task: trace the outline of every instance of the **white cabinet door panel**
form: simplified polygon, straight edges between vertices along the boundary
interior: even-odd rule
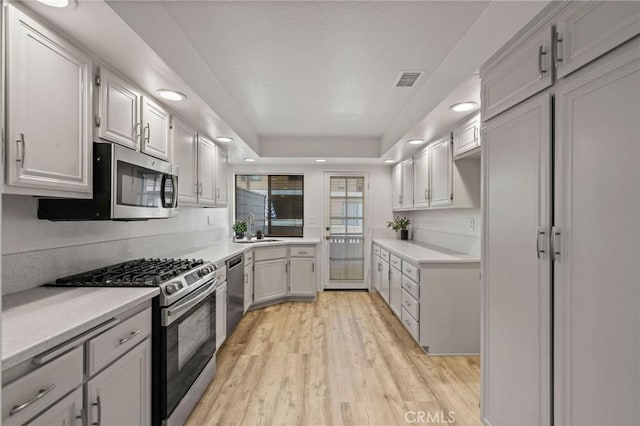
[[[401,204],[402,208],[413,208],[413,198],[414,192],[413,188],[414,174],[414,168],[413,159],[410,159],[402,163],[402,200]]]
[[[198,135],[198,181],[199,187],[198,204],[204,206],[214,206],[216,197],[215,184],[215,171],[216,145],[212,142]]]
[[[454,153],[454,157],[465,153],[479,146],[480,146],[480,117],[479,115],[472,118],[464,123],[453,131]]]
[[[254,277],[253,264],[245,266],[244,289],[244,309],[245,313],[250,308],[253,303],[253,293]]]
[[[291,258],[290,263],[290,273],[289,278],[290,282],[289,295],[311,296],[315,295],[315,258]]]
[[[98,131],[99,138],[126,146],[135,150],[139,149],[139,138],[141,130],[141,124],[139,120],[140,108],[140,95],[124,81],[116,75],[105,68],[100,68],[100,85],[98,89],[98,116],[100,120]]]
[[[392,205],[394,209],[398,209],[402,207],[402,166],[403,165],[399,164],[393,167],[392,174]]]
[[[414,156],[414,181],[413,185],[414,191],[413,198],[415,207],[429,207],[429,192],[430,188],[429,169],[429,149],[427,148]]]
[[[228,287],[226,281],[216,288],[216,349],[219,349],[226,339],[227,322]]]
[[[92,145],[91,136],[92,62],[87,54],[9,4],[7,10],[7,109],[8,161],[7,184],[12,186],[69,192],[69,196],[89,197],[92,191],[91,172]],[[37,190],[24,193],[38,195]]]
[[[433,207],[447,206],[452,204],[452,169],[453,163],[451,139],[448,137],[431,145],[430,150],[431,194],[430,205]]]
[[[484,221],[483,225],[482,354],[482,417],[485,424],[500,425],[545,425],[550,423],[550,374],[551,333],[550,314],[551,270],[545,240],[540,238],[540,246],[545,252],[539,259],[536,255],[537,228],[549,232],[550,216],[551,101],[549,94],[541,94],[506,112],[487,123],[483,133]]]
[[[389,303],[390,295],[390,275],[389,277],[390,269],[390,264],[382,260],[381,265],[381,288],[380,292],[382,297],[385,302]]]
[[[73,392],[48,409],[33,420],[26,424],[30,426],[74,426],[82,423],[83,413],[83,401],[82,388],[78,388]]]
[[[640,424],[640,220],[640,42],[636,40],[563,80],[556,91],[555,224],[559,233],[555,249],[560,252],[554,266],[555,382],[555,425],[623,425]],[[602,391],[604,382],[608,391]]]
[[[148,97],[142,96],[142,111],[141,115],[142,121],[142,147],[141,151],[149,155],[165,160],[170,161],[171,148],[170,143],[170,125],[171,125],[169,112]]]
[[[229,180],[228,171],[228,154],[221,148],[216,146],[215,178],[215,192],[216,199],[215,204],[218,206],[226,206],[228,202],[228,178]]]
[[[197,161],[197,132],[187,124],[180,119],[174,118],[173,124],[172,135],[173,163],[178,166],[178,182],[179,202],[192,205],[197,203],[198,166]]]
[[[260,303],[276,299],[281,298],[287,295],[288,282],[287,277],[287,259],[278,259],[276,260],[262,261],[254,263],[255,267],[254,282],[254,303]]]
[[[394,268],[392,267],[390,270],[390,279],[389,300],[389,304],[392,310],[399,319],[401,315],[401,297],[402,287],[401,283],[402,277],[402,273]]]

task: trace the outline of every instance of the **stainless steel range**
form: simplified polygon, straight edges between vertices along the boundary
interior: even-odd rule
[[[160,294],[154,306],[153,342],[154,370],[152,377],[154,425],[182,425],[215,374],[216,328],[216,269],[213,263],[200,260],[172,259],[138,259],[59,279],[50,286],[132,287],[160,287]]]

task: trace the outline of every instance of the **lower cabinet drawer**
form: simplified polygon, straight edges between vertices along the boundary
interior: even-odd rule
[[[387,262],[391,261],[390,260],[390,253],[386,250],[381,248],[380,251],[380,257]]]
[[[247,264],[252,263],[254,258],[253,250],[244,254],[244,263]]]
[[[151,308],[148,308],[143,311],[131,317],[100,335],[90,340],[88,344],[88,364],[89,374],[92,375],[100,370],[111,362],[131,349],[151,334]]]
[[[262,261],[266,260],[285,259],[288,255],[288,247],[273,247],[271,248],[265,248],[255,249],[254,254],[254,262]]]
[[[414,338],[419,342],[419,322],[414,319],[407,311],[403,306],[401,316],[401,320],[405,326]]]
[[[315,257],[316,253],[314,247],[294,246],[295,247],[290,247],[290,256],[295,257]]]
[[[392,254],[390,256],[390,262],[391,266],[398,270],[398,271],[402,271],[402,259]]]
[[[402,288],[412,295],[415,299],[419,300],[420,295],[419,294],[419,284],[416,283],[406,276],[404,274],[402,277]]]
[[[403,261],[402,269],[403,273],[413,280],[414,282],[418,283],[420,282],[419,269],[419,268],[405,261]]]
[[[403,288],[401,297],[402,307],[405,309],[412,315],[414,319],[419,320],[419,302],[410,294]]]
[[[373,253],[378,256],[380,256],[381,250],[379,246],[375,245],[373,247]]]
[[[8,426],[21,425],[73,389],[81,385],[83,378],[83,346],[80,346],[34,371],[2,388],[2,424]]]

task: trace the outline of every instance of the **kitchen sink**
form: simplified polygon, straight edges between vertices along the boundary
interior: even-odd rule
[[[251,239],[253,240],[238,240],[234,241],[234,243],[245,244],[263,243],[272,242],[276,242],[281,240],[275,239],[259,239],[261,240],[255,239]]]

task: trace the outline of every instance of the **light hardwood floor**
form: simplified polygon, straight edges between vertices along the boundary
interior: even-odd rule
[[[289,302],[247,313],[233,334],[218,352],[216,376],[188,420],[187,426],[212,425],[380,425],[435,424],[434,419],[447,420],[450,411],[457,425],[479,425],[479,356],[432,357],[426,356],[377,293],[357,292],[322,292],[315,303],[303,302]],[[426,413],[419,424],[413,412],[431,413],[430,424]]]

